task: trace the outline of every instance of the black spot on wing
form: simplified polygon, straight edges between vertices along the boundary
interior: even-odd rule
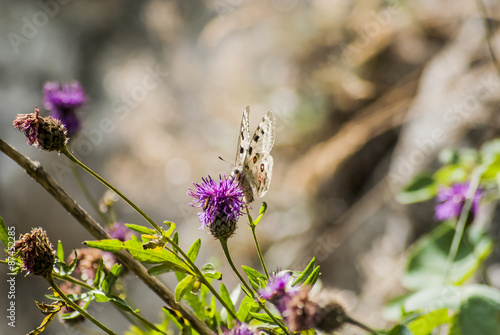
[[[260,137],[259,135],[255,134],[254,139],[252,139],[256,142],[258,142],[258,141]]]
[[[243,154],[244,152],[244,148],[242,147],[241,146],[239,152],[240,150],[240,154]]]
[[[250,146],[249,149],[249,155],[251,155],[253,150],[253,147]]]

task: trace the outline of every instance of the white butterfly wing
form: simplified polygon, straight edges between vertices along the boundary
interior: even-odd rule
[[[262,119],[252,137],[250,143],[245,161],[243,178],[246,183],[242,183],[242,185],[250,185],[252,192],[249,197],[247,193],[247,202],[248,198],[253,199],[254,194],[258,197],[264,196],[268,191],[270,184],[272,175],[273,159],[270,153],[275,141],[275,122],[274,115],[269,111]]]
[[[250,144],[249,120],[250,109],[247,105],[243,113],[240,129],[238,140],[237,150],[235,162],[235,168],[239,168],[243,167],[247,154]]]

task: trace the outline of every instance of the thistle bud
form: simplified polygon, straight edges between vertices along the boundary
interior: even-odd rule
[[[29,274],[32,273],[46,278],[52,271],[55,260],[54,249],[47,236],[45,231],[41,228],[33,228],[31,233],[23,234],[20,239],[15,242],[11,249],[14,256],[19,256],[23,262],[24,268]]]

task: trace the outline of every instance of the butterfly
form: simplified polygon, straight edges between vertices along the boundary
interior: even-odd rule
[[[246,107],[243,113],[240,129],[235,164],[232,174],[239,181],[244,193],[247,202],[253,202],[254,196],[261,197],[267,193],[270,185],[272,175],[273,159],[270,153],[275,141],[275,121],[273,113],[270,111],[263,117],[254,133],[250,138],[249,125],[249,120],[250,108]]]

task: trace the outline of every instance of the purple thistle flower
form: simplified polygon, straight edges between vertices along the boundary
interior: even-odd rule
[[[265,289],[260,289],[258,293],[263,298],[274,304],[280,313],[282,313],[285,311],[287,303],[299,292],[299,287],[287,286],[291,279],[291,274],[287,272],[280,274],[276,274],[271,277]]]
[[[225,329],[223,332],[224,335],[250,335],[257,334],[260,332],[255,332],[251,329],[249,325],[245,323],[241,323],[230,329]]]
[[[60,83],[53,82],[49,82],[44,85],[44,104],[45,108],[51,111],[51,116],[60,120],[65,125],[68,130],[69,135],[73,135],[80,127],[80,122],[75,112],[79,108],[85,103],[87,99],[80,83],[76,82],[69,84],[63,84],[61,88]]]
[[[437,196],[437,201],[438,203],[435,208],[435,219],[440,220],[446,220],[456,218],[461,214],[466,199],[466,195],[469,188],[470,183],[461,183],[459,184],[455,184],[448,188],[441,189]],[[478,189],[476,192],[472,201],[471,213],[473,214],[477,213],[482,192]]]
[[[131,238],[133,234],[131,230],[122,222],[114,222],[105,228],[105,230],[113,239],[117,239],[123,242],[128,241],[126,240],[132,239]]]
[[[18,257],[22,260],[24,267],[28,274],[32,273],[39,276],[46,277],[51,274],[54,265],[55,259],[54,249],[47,236],[45,231],[41,228],[33,228],[30,233],[22,235],[19,240],[15,241],[14,245],[10,249],[13,255]]]
[[[189,189],[188,194],[195,199],[190,205],[194,207],[202,208],[203,211],[198,214],[199,219],[202,224],[201,228],[208,227],[213,236],[218,239],[227,239],[235,230],[238,219],[243,214],[242,210],[245,205],[244,199],[244,193],[240,186],[238,181],[231,177],[225,176],[219,176],[220,181],[214,181],[210,176],[207,178],[202,178],[202,183],[194,183],[195,189]]]

